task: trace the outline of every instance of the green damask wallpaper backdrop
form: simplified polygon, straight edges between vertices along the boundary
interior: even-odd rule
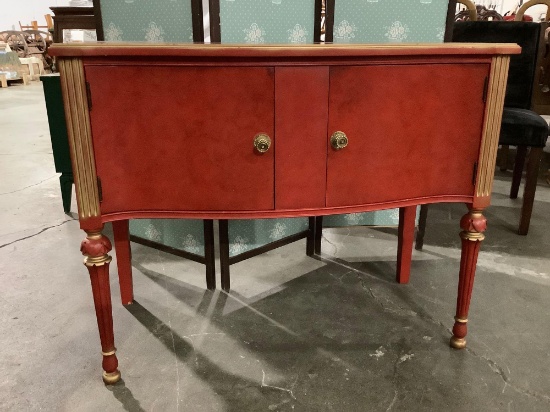
[[[405,42],[409,43],[420,42],[442,42],[444,37],[448,0],[335,0],[335,13],[333,37],[334,43],[372,43]]]
[[[191,4],[190,0],[100,0],[105,41],[137,41],[160,42],[182,42],[187,43],[193,41]]]
[[[175,248],[199,255],[204,256],[204,228],[202,220],[186,220],[164,219],[136,219],[130,221],[130,234]]]
[[[315,0],[220,0],[220,11],[221,39],[222,43],[277,43],[281,44],[292,43],[313,43]]]

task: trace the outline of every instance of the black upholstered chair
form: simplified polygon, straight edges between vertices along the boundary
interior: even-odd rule
[[[539,115],[531,110],[532,96],[541,27],[538,23],[515,21],[511,22],[499,21],[468,21],[455,23],[453,31],[453,42],[517,43],[523,48],[520,55],[512,56],[509,70],[499,144],[517,147],[517,153],[514,167],[510,198],[517,198],[527,152],[529,149],[526,178],[523,196],[523,203],[518,232],[521,236],[528,233],[536,188],[538,171],[543,148],[545,146],[549,131],[546,121]],[[421,212],[419,226],[416,242],[416,249],[420,250],[422,246],[427,213],[427,205],[423,205]]]

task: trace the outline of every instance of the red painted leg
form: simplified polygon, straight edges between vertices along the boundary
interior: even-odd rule
[[[404,284],[409,282],[412,256],[416,211],[416,206],[410,206],[408,207],[403,207],[399,209],[398,247],[397,258],[397,271],[396,278],[398,283]]]
[[[131,250],[129,238],[129,220],[112,221],[113,229],[119,281],[122,304],[127,305],[133,303],[133,285],[131,261]]]
[[[109,239],[102,234],[100,229],[93,231],[87,231],[87,238],[81,243],[81,252],[85,255],[84,264],[88,269],[91,280],[93,296],[101,343],[103,360],[102,364],[103,368],[103,379],[106,384],[113,384],[119,381],[121,377],[118,367],[118,361],[115,353],[112,312],[109,276],[109,264],[112,258],[107,254],[112,248]]]
[[[486,218],[482,214],[482,210],[471,209],[469,213],[463,216],[461,220],[460,225],[463,230],[460,234],[462,241],[462,250],[459,277],[457,305],[453,335],[450,342],[451,347],[458,349],[463,349],[466,345],[465,337],[467,333],[467,319],[475,275],[478,254],[487,224]]]

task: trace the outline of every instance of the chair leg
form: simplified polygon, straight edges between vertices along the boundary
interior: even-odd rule
[[[309,217],[309,225],[308,232],[306,240],[306,252],[307,256],[313,256],[314,254],[315,238],[315,231],[316,217]]]
[[[399,284],[404,284],[409,282],[414,234],[414,228],[416,213],[416,206],[408,206],[399,209],[398,247],[397,258],[397,268],[396,279]]]
[[[527,146],[517,146],[517,152],[513,172],[512,184],[510,192],[510,199],[516,199],[518,196],[519,189],[521,181],[524,166],[527,150]]]
[[[423,248],[424,239],[427,220],[429,205],[425,204],[420,207],[419,221],[417,235],[416,233],[415,249],[421,251]]]
[[[519,227],[518,234],[523,235],[527,235],[529,228],[533,206],[537,183],[538,172],[543,149],[542,147],[532,147],[529,154],[527,166],[527,170],[523,196],[523,202]]]
[[[500,160],[500,171],[505,172],[508,168],[508,167],[509,145],[503,145],[501,146],[500,155],[501,155]]]
[[[315,219],[315,230],[314,234],[315,238],[314,246],[314,250],[317,255],[321,253],[321,242],[322,238],[323,220],[323,216],[317,216]]]
[[[212,290],[216,290],[215,267],[214,242],[214,237],[213,220],[203,220],[204,229],[205,251],[205,261],[206,279],[207,289]]]
[[[71,207],[72,187],[74,180],[72,173],[63,173],[59,178],[62,198],[63,208],[65,213],[69,213]]]
[[[133,303],[133,283],[131,261],[131,248],[129,240],[129,220],[112,221],[116,255],[121,297],[123,306]]]
[[[219,220],[219,231],[220,253],[220,260],[221,282],[221,286],[224,291],[229,292],[230,288],[230,274],[229,251],[228,220]]]

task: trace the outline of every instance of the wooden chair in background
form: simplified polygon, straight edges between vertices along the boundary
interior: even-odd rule
[[[518,21],[509,22],[503,21],[456,22],[453,34],[453,41],[464,42],[473,42],[504,43],[517,42],[522,48],[522,53],[511,58],[506,91],[505,105],[501,124],[499,144],[503,145],[517,146],[517,152],[510,194],[510,198],[517,198],[527,152],[529,149],[529,154],[520,221],[517,234],[524,235],[528,233],[535,195],[538,174],[542,150],[546,143],[548,135],[548,125],[544,119],[532,110],[532,93],[537,63],[541,26],[537,23]],[[416,243],[416,250],[422,250],[426,223],[426,217],[420,222]],[[428,205],[422,205],[423,215],[427,216]]]
[[[296,2],[277,3],[270,0],[241,0],[237,2],[229,2],[217,0],[210,0],[210,17],[211,39],[213,43],[311,43],[320,41],[321,19],[321,0],[311,0]],[[230,265],[258,255],[306,237],[306,255],[313,256],[315,217],[286,219],[220,220],[219,225],[221,281],[222,289],[226,291],[230,290]],[[287,124],[279,124],[274,118],[278,139],[290,135],[293,125]],[[292,178],[297,192],[301,181],[298,177],[277,175],[275,181]],[[315,128],[313,119],[299,119],[300,123],[311,121],[312,134]],[[320,183],[324,183],[324,177],[311,175],[310,179],[317,179]],[[284,199],[288,207],[292,208],[291,199]],[[263,156],[268,156],[272,153],[266,152]],[[289,151],[287,158],[293,156]],[[323,140],[319,144],[327,144]],[[305,101],[299,104],[309,104]]]

